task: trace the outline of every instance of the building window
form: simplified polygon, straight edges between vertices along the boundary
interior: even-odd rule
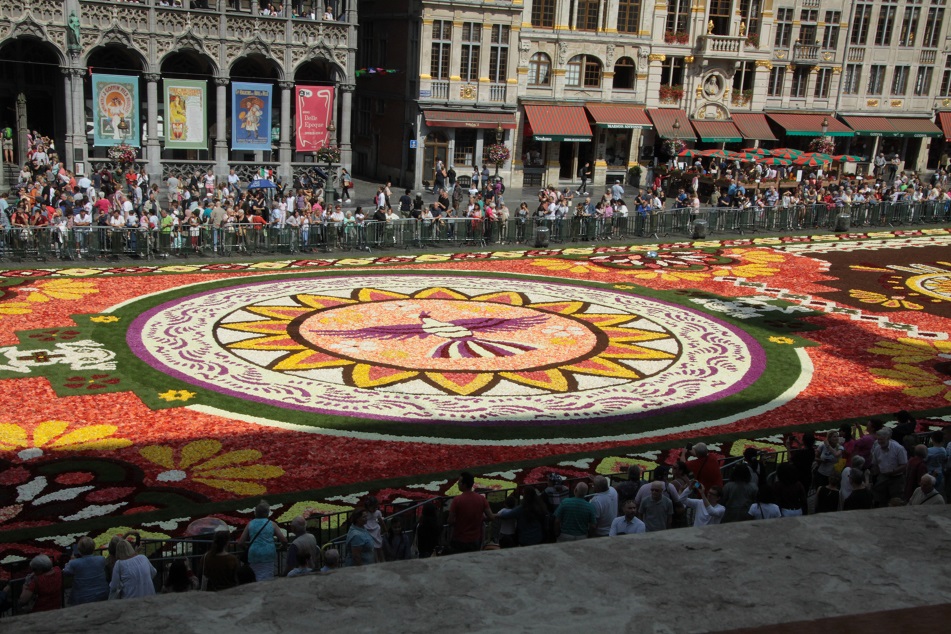
[[[599,5],[601,4],[599,0],[578,0],[577,7],[577,12],[576,29],[581,30],[588,30],[592,31],[597,30],[598,24]]]
[[[867,39],[870,26],[873,5],[869,4],[856,4],[855,11],[850,38],[851,45],[863,45],[867,44]]]
[[[667,9],[666,32],[671,33],[688,33],[689,28],[688,23],[691,7],[691,0],[668,0]]]
[[[795,70],[792,78],[791,97],[796,98],[805,98],[807,93],[807,89],[810,72],[810,67],[798,66]]]
[[[800,22],[811,22],[813,23],[818,22],[818,9],[802,9],[800,12]]]
[[[939,96],[943,97],[947,97],[951,96],[951,54],[946,59],[945,68],[942,77],[941,85],[939,89]]]
[[[930,66],[923,66],[918,68],[915,84],[914,93],[915,96],[928,96],[930,93],[934,69]]]
[[[614,69],[613,89],[618,90],[633,90],[635,87],[636,71],[636,66],[633,59],[629,57],[623,57],[617,60]]]
[[[842,90],[843,94],[858,94],[860,91],[860,82],[862,71],[862,66],[858,64],[848,64],[845,69],[845,73],[842,86]]]
[[[740,62],[739,67],[735,71],[733,77],[733,94],[734,98],[741,94],[746,93],[746,91],[751,91],[746,94],[751,94],[754,82],[755,68],[753,63],[748,61]]]
[[[925,27],[922,46],[929,48],[937,48],[939,45],[945,10],[943,7],[939,7],[931,6],[929,10]]]
[[[455,135],[453,157],[453,164],[457,166],[470,166],[475,164],[475,151],[477,130],[457,129]]]
[[[460,76],[463,81],[472,82],[478,81],[480,50],[482,27],[481,23],[465,22],[462,27],[462,34],[461,43],[462,50],[460,68]]]
[[[497,83],[505,82],[507,78],[507,65],[509,49],[510,31],[510,27],[506,25],[492,25],[491,29],[490,46],[489,77],[490,81]]]
[[[914,41],[917,34],[920,17],[921,8],[914,6],[907,6],[905,10],[903,18],[901,30],[899,34],[898,45],[907,47],[914,46]]]
[[[719,35],[731,35],[732,7],[732,0],[709,0],[709,4],[708,15],[709,19],[714,25],[713,33]]]
[[[767,95],[769,96],[778,97],[783,95],[786,68],[782,66],[774,66],[770,71]]]
[[[433,80],[448,80],[450,76],[450,64],[452,33],[452,25],[451,21],[445,20],[434,20],[433,24],[432,39],[431,66],[430,74]]]
[[[661,86],[683,86],[684,66],[683,58],[677,57],[670,57],[662,63],[661,70]]]
[[[618,9],[617,28],[619,32],[635,34],[639,33],[639,28],[641,13],[641,0],[619,0]]]
[[[882,65],[872,65],[870,69],[868,92],[869,95],[883,95],[886,66]]]
[[[739,8],[742,18],[746,25],[746,31],[747,37],[759,36],[760,32],[761,14],[761,0],[740,0]]]
[[[369,22],[360,25],[359,28],[361,41],[358,53],[358,62],[363,68],[374,66],[373,53],[375,41],[373,23]]]
[[[793,10],[792,8],[778,8],[776,16],[776,31],[774,43],[776,48],[788,48],[791,42]]]
[[[831,68],[825,67],[827,68],[821,68],[817,74],[816,82],[814,92],[814,98],[828,98],[830,90],[832,77],[833,72]]]
[[[556,0],[534,0],[532,7],[531,23],[533,27],[542,28],[554,28],[554,16]]]
[[[825,25],[823,35],[822,45],[824,49],[834,50],[837,49],[840,32],[840,27],[841,13],[838,11],[827,11],[825,14]]]
[[[892,34],[894,30],[894,26],[897,9],[894,5],[883,4],[880,9],[874,42],[876,46],[890,46],[892,41]]]
[[[528,86],[551,86],[551,59],[546,53],[539,52],[532,55],[529,61]]]
[[[572,58],[568,61],[566,72],[566,85],[570,87],[581,88],[599,88],[601,81],[601,63],[597,58],[585,55],[580,55]]]
[[[370,132],[371,106],[369,97],[358,97],[356,100],[356,133],[359,135],[368,136]]]
[[[896,66],[894,69],[893,82],[891,88],[891,94],[895,96],[901,96],[906,94],[907,90],[908,78],[910,67],[906,66]]]

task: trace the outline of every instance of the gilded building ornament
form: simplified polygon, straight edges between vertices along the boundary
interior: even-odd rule
[[[474,84],[466,84],[461,87],[460,92],[460,98],[464,100],[476,100],[477,88]]]
[[[878,99],[868,99],[866,103],[868,107],[878,107],[880,103]]]
[[[648,55],[648,62],[662,62],[666,61],[666,54],[652,54],[654,53]]]
[[[899,108],[903,106],[903,100],[900,99],[890,100],[890,106],[894,108]]]
[[[773,66],[772,62],[765,60],[758,60],[755,62],[755,66],[761,68],[765,68],[768,70],[772,70]]]

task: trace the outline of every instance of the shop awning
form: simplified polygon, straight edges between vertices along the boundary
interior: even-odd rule
[[[940,125],[944,133],[946,141],[951,141],[951,112],[939,112],[939,119]]]
[[[693,120],[691,123],[696,131],[702,142],[717,143],[740,143],[743,139],[739,131],[732,121],[719,121]]]
[[[627,105],[586,104],[586,108],[597,126],[612,129],[648,129],[653,127],[644,109],[639,107]]]
[[[732,119],[744,139],[749,140],[774,141],[778,140],[772,131],[764,114],[758,113],[732,113]]]
[[[843,116],[845,123],[854,130],[857,136],[864,136],[897,137],[902,136],[901,132],[891,125],[890,120],[884,117],[864,116]]]
[[[584,108],[580,106],[559,106],[526,104],[524,108],[528,119],[526,135],[530,134],[534,140],[539,141],[576,142],[587,142],[592,140],[592,132]]]
[[[423,114],[427,127],[474,128],[496,129],[500,123],[503,129],[513,129],[517,128],[515,113],[499,113],[447,110],[424,110]]]
[[[655,126],[657,134],[662,138],[667,139],[678,139],[686,141],[697,141],[696,137],[693,132],[689,119],[684,110],[673,108],[656,108],[647,110],[648,115]]]
[[[938,138],[943,136],[943,132],[929,119],[925,118],[896,118],[889,118],[890,123],[900,132],[900,136],[904,137],[919,138]]]
[[[849,137],[854,136],[854,131],[838,120],[831,114],[805,114],[767,113],[767,116],[784,129],[787,136],[813,136],[817,137],[822,135],[822,123],[825,119],[828,123],[827,136]]]

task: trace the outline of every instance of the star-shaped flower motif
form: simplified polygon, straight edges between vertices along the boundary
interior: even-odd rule
[[[187,401],[195,397],[196,393],[185,390],[171,390],[171,389],[163,393],[159,393],[158,397],[168,402],[181,401]]]

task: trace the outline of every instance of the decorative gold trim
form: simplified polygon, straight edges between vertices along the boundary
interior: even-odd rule
[[[648,57],[649,62],[662,62],[666,61],[666,54],[649,54]]]
[[[695,58],[693,55],[689,55],[691,56],[686,56],[684,57],[684,61],[685,63],[690,64],[694,62]]]
[[[841,66],[837,66],[832,68],[832,72],[835,74],[839,74],[842,72],[842,68]]]
[[[490,78],[486,77],[479,77],[478,80],[479,83],[490,83]]]
[[[528,67],[517,67],[516,71],[518,75],[527,75],[528,71]]]
[[[945,99],[942,101],[942,105],[945,107],[951,107],[951,99]]]
[[[820,67],[817,65],[811,67],[810,72],[814,74],[818,74],[820,70]]]
[[[461,76],[450,76],[450,81],[461,81]]]
[[[556,69],[552,69],[552,74],[555,76],[564,76],[566,73],[566,69],[560,68],[554,68]]]
[[[614,78],[615,74],[613,71],[605,71],[601,74],[603,78],[609,78],[607,79]]]
[[[430,26],[434,23],[434,19],[430,18],[424,18],[421,23],[425,26]]]
[[[649,76],[648,74],[637,74],[636,77],[639,80],[644,81],[642,80],[647,80]]]
[[[772,70],[773,66],[772,62],[768,60],[755,60],[755,67],[761,68],[765,68],[768,70]]]
[[[890,101],[889,105],[894,108],[899,108],[903,106],[903,100],[899,99],[895,99]]]
[[[516,78],[510,78],[506,80],[506,83],[509,84],[514,85],[518,83],[518,79]]]
[[[880,103],[878,99],[868,99],[866,103],[868,107],[878,107]]]
[[[432,78],[433,77],[429,74],[420,74],[419,77],[422,80],[431,80]]]

